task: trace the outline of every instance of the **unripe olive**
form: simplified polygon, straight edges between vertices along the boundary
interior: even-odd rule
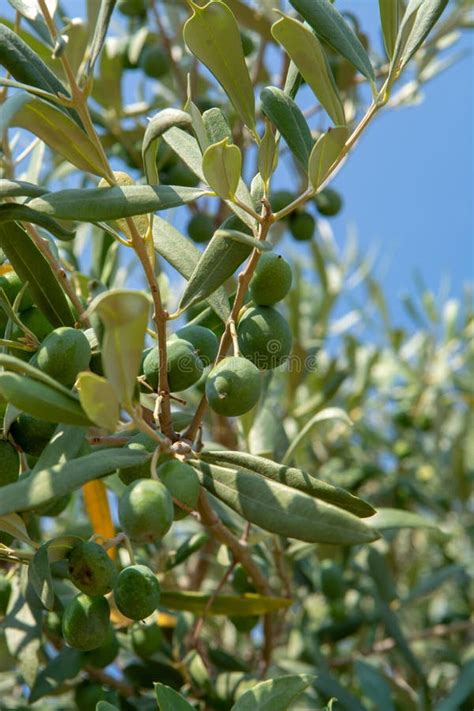
[[[120,524],[125,533],[133,540],[140,542],[150,542],[161,538],[167,533],[173,521],[174,509],[171,496],[166,487],[161,482],[150,479],[141,479],[129,485],[119,500],[118,513]]]
[[[114,597],[117,607],[122,614],[131,619],[138,620],[144,619],[150,615],[157,609],[160,599],[160,587],[157,579],[151,569],[144,565],[132,565],[123,569],[118,576],[114,589]]]
[[[340,211],[342,207],[342,197],[337,191],[331,188],[325,188],[315,196],[315,202],[318,212],[323,215],[329,217],[337,215]]]
[[[19,474],[19,456],[17,451],[8,441],[0,439],[0,487],[17,481]]]
[[[187,225],[187,231],[190,238],[197,243],[201,243],[209,241],[213,235],[215,229],[214,220],[212,216],[205,213],[199,213],[194,215],[193,215]]]
[[[91,597],[81,592],[67,604],[64,611],[62,623],[63,636],[68,645],[82,651],[89,651],[102,645],[109,634],[109,625],[110,609],[107,600],[103,597]]]
[[[187,325],[177,331],[176,336],[191,343],[195,351],[198,355],[204,366],[209,365],[213,363],[217,355],[219,344],[217,337],[210,329],[199,325]]]
[[[255,587],[249,578],[245,569],[239,562],[235,567],[233,571],[232,580],[232,585],[235,591],[241,594],[250,593],[255,592]]]
[[[147,4],[146,0],[118,0],[117,4],[117,8],[122,14],[130,17],[141,16],[146,15]]]
[[[40,310],[37,307],[33,306],[21,312],[20,318],[23,324],[36,336],[39,341],[43,341],[49,333],[53,330],[53,326]],[[19,327],[15,326],[12,331],[12,340],[17,340],[24,337],[24,333]],[[15,356],[19,351],[17,350]]]
[[[292,192],[285,190],[280,190],[271,193],[270,198],[270,202],[272,210],[274,213],[278,212],[286,207],[296,199],[296,194]]]
[[[91,596],[104,595],[111,591],[117,576],[117,571],[114,564],[102,546],[96,543],[87,541],[82,541],[73,546],[68,558],[68,571],[71,580],[78,589]]]
[[[139,65],[148,77],[159,79],[166,75],[169,71],[170,67],[169,59],[167,55],[160,46],[153,44],[144,47],[139,60]]]
[[[259,400],[261,388],[259,372],[255,365],[245,358],[232,356],[222,359],[210,372],[206,382],[205,391],[207,400],[211,408],[219,414],[227,416],[239,416],[252,409]]]
[[[3,275],[0,275],[0,288],[3,289],[11,305],[13,305],[14,302],[23,285],[16,272],[10,271]],[[23,294],[20,306],[20,311],[23,311],[33,306],[33,301],[29,289],[26,289]],[[2,314],[4,313],[2,309]]]
[[[171,496],[179,501],[191,509],[195,509],[198,501],[200,490],[200,485],[198,477],[195,470],[190,465],[175,459],[173,459],[160,465],[157,469],[157,474],[160,480],[168,490]],[[184,518],[188,512],[174,505],[174,518],[179,519]]]
[[[252,298],[256,305],[272,305],[285,298],[291,287],[292,279],[291,267],[283,257],[272,252],[261,255],[260,258],[249,285]]]
[[[336,563],[330,560],[326,560],[321,563],[320,572],[321,589],[324,595],[329,599],[333,600],[344,597],[345,592],[345,586],[342,568]]]
[[[108,634],[103,643],[97,648],[85,653],[84,658],[84,664],[98,668],[103,668],[112,663],[117,656],[120,648],[116,633],[110,624]]]
[[[143,463],[134,465],[126,468],[118,469],[117,473],[122,482],[127,485],[139,479],[143,479],[150,478],[151,474],[150,467],[150,461],[146,461]],[[131,450],[146,451],[152,453],[156,448],[156,442],[146,435],[140,433],[132,438],[126,448]]]
[[[314,217],[309,212],[303,211],[297,211],[291,215],[289,224],[291,233],[295,240],[300,241],[309,241],[313,236],[316,224]]]
[[[145,658],[152,656],[159,648],[161,644],[162,636],[160,627],[154,622],[147,624],[134,624],[131,630],[132,647],[138,657]]]
[[[173,185],[178,185],[188,187],[195,187],[199,182],[199,178],[181,161],[167,169],[168,184]]]
[[[88,369],[91,356],[91,350],[88,339],[83,332],[69,327],[62,327],[54,330],[45,338],[36,354],[36,364],[38,368],[66,387],[72,387],[79,372]]]
[[[6,613],[11,594],[12,589],[10,580],[4,575],[0,573],[0,616],[4,616]]]
[[[43,421],[26,414],[22,413],[10,428],[10,432],[16,444],[26,453],[35,456],[39,456],[52,437],[57,425],[53,423]]]
[[[198,381],[202,374],[204,366],[192,344],[188,341],[180,338],[176,338],[167,341],[167,361],[168,383],[171,392],[177,392],[185,390],[193,385]],[[143,366],[143,371],[147,381],[152,388],[156,390],[158,386],[159,372],[159,357],[158,348],[154,348],[144,359]]]
[[[290,353],[292,345],[292,336],[288,323],[278,311],[270,306],[250,307],[243,315],[239,321],[237,330],[239,347],[242,355],[250,360],[260,369],[272,369],[277,367],[285,361]]]

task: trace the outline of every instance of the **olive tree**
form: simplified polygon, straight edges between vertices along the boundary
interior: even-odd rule
[[[456,52],[439,56],[472,21],[467,2],[380,0],[378,9],[384,53],[369,41],[355,12],[341,12],[328,0],[296,0],[279,9],[240,0],[170,3],[153,0],[88,0],[80,18],[54,0],[9,0],[11,9],[0,23],[0,137],[2,141],[0,225],[0,531],[1,677],[6,708],[77,709],[274,709],[468,709],[472,703],[473,655],[460,650],[470,631],[467,568],[470,446],[469,440],[471,305],[451,300],[440,306],[426,289],[405,303],[414,325],[410,332],[394,325],[380,286],[354,243],[342,251],[333,238],[330,221],[343,205],[331,182],[379,112],[418,101],[424,84],[456,60]],[[296,243],[306,242],[314,275],[283,239],[288,232]],[[282,174],[292,190],[271,188]],[[381,338],[370,342],[373,322]]]

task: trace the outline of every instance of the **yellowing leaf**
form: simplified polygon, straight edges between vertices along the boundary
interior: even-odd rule
[[[314,146],[309,159],[308,170],[309,183],[314,190],[318,190],[329,175],[331,167],[339,156],[344,146],[349,134],[348,129],[344,127],[336,127],[321,136]]]
[[[82,406],[87,415],[94,424],[111,432],[115,432],[119,418],[119,403],[112,385],[104,378],[96,374],[89,372],[81,372],[76,383],[76,387],[79,393],[79,398]]]
[[[205,179],[217,195],[223,199],[230,199],[234,198],[239,182],[242,164],[242,158],[240,150],[237,146],[230,144],[227,138],[208,147],[204,153],[202,166]]]

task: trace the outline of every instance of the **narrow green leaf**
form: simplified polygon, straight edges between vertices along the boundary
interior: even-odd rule
[[[192,117],[187,113],[178,109],[168,108],[157,113],[148,124],[144,136],[142,146],[142,155],[146,178],[149,184],[156,184],[159,182],[156,161],[157,152],[159,144],[159,140],[166,131],[175,126],[186,128],[192,128]]]
[[[159,711],[194,711],[194,707],[189,704],[179,693],[170,687],[162,683],[159,682],[155,684],[155,693]]]
[[[375,529],[380,530],[404,528],[431,528],[438,529],[438,524],[414,512],[390,508],[379,508],[376,514],[371,518],[370,523]]]
[[[101,0],[98,14],[94,30],[94,34],[92,39],[86,71],[88,75],[92,75],[95,64],[100,53],[105,40],[111,17],[116,1],[117,0]]]
[[[141,361],[147,324],[149,319],[150,301],[146,294],[142,292],[122,289],[107,292],[96,297],[90,307],[90,311],[98,314],[104,326],[105,330],[101,347],[103,367],[106,378],[113,387],[118,401],[127,407],[131,407]]]
[[[22,518],[15,513],[11,513],[0,517],[0,531],[5,532],[12,536],[16,539],[31,546],[37,545],[33,542],[28,534],[25,524]]]
[[[315,688],[327,698],[333,697],[337,699],[337,704],[345,711],[367,711],[367,709],[358,699],[354,694],[349,691],[331,674],[327,671],[320,671],[314,683]]]
[[[226,282],[252,251],[250,247],[227,237],[221,237],[214,235],[203,253],[192,274],[181,298],[179,308],[185,309],[194,304],[207,298]]]
[[[276,166],[277,156],[277,143],[269,121],[265,122],[265,132],[258,148],[258,169],[263,183],[267,185]]]
[[[82,409],[78,399],[72,393],[67,396],[60,393],[54,388],[28,377],[12,373],[2,372],[0,376],[0,392],[9,403],[17,408],[42,420],[50,422],[89,426],[91,422]]]
[[[325,54],[320,42],[310,29],[297,20],[288,16],[284,15],[272,27],[272,33],[276,41],[282,45],[297,67],[299,71],[335,124],[343,126],[346,122],[342,101]]]
[[[261,682],[241,695],[232,708],[231,711],[286,711],[290,706],[316,678],[310,675],[302,674],[296,674],[294,675],[282,675],[278,677]]]
[[[211,615],[244,616],[253,615],[261,615],[289,607],[293,601],[287,598],[264,596],[252,593],[241,595],[217,595],[208,608],[208,603],[213,596],[211,594],[198,592],[166,590],[161,592],[160,605],[174,610],[185,610],[201,616],[205,612]]]
[[[334,419],[340,420],[350,427],[353,424],[346,412],[340,408],[330,407],[332,408],[325,408],[314,415],[303,427],[293,439],[282,460],[282,464],[286,464],[290,461],[298,448],[317,424]]]
[[[416,52],[421,46],[436,23],[448,4],[448,0],[410,0],[406,8],[399,30],[395,48],[393,54],[390,72],[390,76],[397,77]]]
[[[328,0],[290,0],[291,4],[304,18],[322,40],[326,41],[329,45],[343,56],[365,76],[375,86],[375,77],[374,70],[366,51],[358,38],[332,3]]]
[[[214,232],[216,237],[231,239],[232,240],[263,252],[271,251],[273,249],[273,245],[266,241],[261,241],[241,231],[229,229],[219,229]]]
[[[84,446],[85,440],[86,429],[82,427],[66,425],[61,425],[56,430],[47,446],[43,450],[32,470],[34,472],[40,471],[54,465],[64,463],[78,456],[81,450]]]
[[[95,711],[120,711],[120,709],[116,706],[106,701],[99,701],[96,707]]]
[[[120,449],[115,447],[95,452],[64,463],[53,466],[38,472],[33,473],[15,483],[2,487],[2,496],[0,502],[0,516],[14,512],[34,509],[48,502],[53,498],[63,496],[79,488],[85,483],[108,475],[117,469],[143,464],[150,458],[150,454],[142,450]]]
[[[342,488],[330,485],[299,469],[287,467],[264,457],[254,455],[243,452],[223,450],[209,451],[203,450],[200,455],[201,459],[207,462],[237,469],[243,467],[264,477],[280,483],[340,508],[344,509],[357,516],[362,518],[374,515],[375,511],[370,504]]]
[[[63,291],[47,260],[28,234],[16,223],[0,223],[0,246],[22,281],[28,283],[28,288],[35,303],[49,320],[53,326],[74,326],[75,320]]]
[[[53,609],[55,600],[55,596],[48,554],[48,543],[41,546],[36,553],[31,562],[28,570],[29,576],[29,580],[44,607],[49,610]]]
[[[194,137],[177,127],[173,127],[163,134],[163,139],[165,142],[195,174],[201,181],[205,182],[202,166],[202,155],[197,141]],[[248,208],[253,209],[253,202],[247,187],[242,179],[240,179],[236,195],[240,202],[244,203]],[[253,229],[255,222],[249,214],[243,210],[237,205],[231,201],[225,201],[229,208],[246,224]]]
[[[373,665],[360,660],[355,661],[355,669],[360,685],[365,696],[372,701],[374,708],[382,709],[385,711],[395,711],[395,707],[393,701],[390,687],[381,672]]]
[[[0,367],[4,368],[6,371],[20,374],[28,377],[33,380],[46,385],[60,394],[70,397],[75,398],[72,392],[45,373],[32,365],[28,362],[7,354],[0,353]]]
[[[232,12],[222,1],[212,1],[202,7],[192,2],[193,14],[185,23],[183,32],[184,40],[190,50],[211,72],[221,85],[243,121],[254,134],[256,133],[255,114],[255,105],[252,84],[244,57],[239,27],[237,22]]]
[[[237,146],[230,143],[227,138],[221,141],[211,145],[207,148],[203,156],[203,171],[206,181],[218,196],[225,200],[234,198],[239,182],[242,166],[242,158],[240,150]]]
[[[0,199],[8,197],[38,197],[47,193],[48,189],[28,182],[9,179],[0,179]]]
[[[389,605],[398,598],[398,595],[393,577],[389,566],[384,556],[375,548],[371,547],[369,551],[367,561],[370,574],[373,580],[379,597]]]
[[[393,55],[396,43],[400,21],[400,0],[379,0],[379,10],[385,49],[388,58],[390,59]]]
[[[345,511],[274,481],[255,475],[255,473],[245,469],[233,470],[201,463],[196,469],[202,485],[215,496],[248,521],[272,533],[313,543],[331,543],[341,545],[350,545],[370,542],[379,538],[378,534],[353,515]]]
[[[434,707],[434,711],[458,711],[474,689],[474,659],[468,659],[461,669],[459,675],[447,696]]]
[[[155,250],[185,278],[189,280],[202,254],[198,248],[186,237],[167,221],[155,215],[153,226],[153,237]],[[208,303],[225,323],[230,314],[229,301],[225,288],[219,288],[207,298]]]
[[[53,695],[55,691],[62,687],[64,683],[70,679],[74,679],[80,672],[83,659],[83,654],[77,650],[65,646],[57,655],[53,657],[39,673],[31,690],[29,696],[29,702],[33,703],[46,696]]]
[[[192,127],[201,151],[205,151],[210,142],[209,142],[203,118],[199,109],[190,97],[190,87],[188,90],[188,99],[184,107],[185,110],[189,112],[192,122]],[[188,75],[188,83],[190,80],[190,75]]]
[[[67,229],[61,225],[55,220],[47,215],[34,211],[25,204],[15,203],[0,204],[0,222],[16,222],[14,221],[26,222],[39,225],[61,240],[67,241],[73,239],[76,234],[71,230]]]
[[[83,372],[79,374],[76,385],[78,391],[81,404],[86,414],[94,424],[111,432],[115,432],[118,424],[120,405],[113,386],[104,378],[94,373],[88,372]]]
[[[313,145],[313,141],[310,129],[300,109],[287,93],[274,86],[268,86],[263,89],[260,96],[262,104],[262,110],[278,130],[303,169],[307,172],[309,158]]]
[[[396,650],[405,660],[411,670],[422,680],[424,680],[424,671],[417,657],[413,652],[404,632],[402,628],[398,617],[394,610],[382,600],[378,600],[377,608],[380,613],[381,617],[386,629],[387,635],[393,638],[396,644]]]
[[[68,91],[38,55],[16,32],[9,28],[2,22],[0,26],[0,62],[14,79],[24,84],[33,86],[44,91],[57,95],[70,96]],[[63,109],[63,113],[68,114],[79,127],[83,125],[75,109]]]
[[[320,136],[313,148],[309,159],[308,170],[308,176],[310,184],[314,190],[318,190],[329,176],[334,162],[339,158],[349,134],[348,130],[344,127],[337,127]]]
[[[105,170],[100,156],[95,146],[86,134],[69,115],[65,113],[59,108],[41,99],[22,92],[12,95],[3,106],[2,110],[8,117],[8,125],[22,128],[30,131],[63,157],[82,171],[91,172],[100,176],[105,176]],[[0,118],[0,122],[5,129],[5,121]]]
[[[28,205],[33,209],[57,218],[91,222],[107,221],[168,209],[192,202],[209,192],[201,189],[177,186],[167,186],[132,185],[128,186],[91,189],[68,189],[49,194],[40,198],[33,199]]]

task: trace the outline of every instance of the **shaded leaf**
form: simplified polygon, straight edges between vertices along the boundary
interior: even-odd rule
[[[63,157],[82,171],[91,172],[100,176],[105,176],[105,170],[100,156],[94,144],[83,130],[71,117],[56,106],[40,98],[31,96],[25,93],[18,93],[11,96],[3,106],[2,110],[8,117],[8,125],[22,128],[32,132]],[[4,123],[3,119],[0,114],[0,124]]]
[[[277,158],[277,143],[269,122],[265,122],[265,131],[258,149],[258,169],[263,183],[268,185],[268,182],[276,166]]]
[[[47,260],[28,234],[17,223],[0,224],[0,247],[12,265],[22,282],[28,282],[28,288],[35,303],[48,319],[53,326],[74,326],[75,321],[66,297]]]
[[[379,8],[384,44],[387,56],[390,60],[394,52],[400,21],[400,0],[379,0]]]
[[[216,143],[224,139],[228,139],[231,144],[233,141],[232,130],[221,108],[213,107],[204,112],[202,118],[205,128],[208,140],[208,145]]]
[[[345,411],[340,408],[330,407],[322,410],[317,413],[307,422],[293,439],[282,460],[282,464],[285,464],[289,462],[298,448],[317,424],[335,419],[340,420],[350,427],[351,427],[353,423]]]
[[[282,675],[274,679],[270,679],[259,683],[241,695],[230,711],[286,711],[295,699],[299,697],[304,690],[316,679],[316,677],[304,674],[293,675]]]
[[[184,309],[207,298],[226,282],[245,259],[250,255],[252,248],[228,237],[221,237],[214,235],[207,246],[195,268],[180,300],[179,308]]]
[[[242,616],[255,615],[260,615],[286,608],[292,604],[292,600],[288,598],[264,596],[252,593],[241,595],[217,595],[211,605],[207,607],[212,595],[207,593],[174,591],[166,590],[161,592],[160,605],[175,610],[185,610],[200,616],[204,613],[212,615]]]
[[[144,136],[142,146],[142,152],[144,168],[148,183],[158,183],[158,171],[156,165],[157,152],[160,138],[166,131],[175,126],[191,128],[192,124],[191,116],[187,113],[177,109],[167,108],[155,115],[148,124]]]
[[[404,67],[421,46],[448,4],[448,0],[410,0],[407,6],[400,26],[395,48],[393,54],[391,66],[390,75],[398,76]]]
[[[212,1],[201,7],[192,1],[193,16],[186,21],[183,31],[184,41],[190,50],[211,72],[215,76],[244,122],[252,132],[256,134],[255,113],[255,105],[252,84],[244,57],[239,27],[237,22],[232,12],[224,3],[217,1]]]
[[[127,407],[131,407],[142,357],[146,329],[148,322],[150,306],[150,300],[143,292],[123,289],[111,291],[100,295],[93,301],[89,310],[98,314],[104,326],[104,332],[101,348],[105,376],[113,388],[118,401]]]
[[[92,74],[95,64],[103,46],[116,0],[101,0],[90,49],[86,72],[88,74]]]
[[[346,711],[367,711],[367,708],[359,702],[355,695],[350,692],[343,686],[339,682],[333,675],[326,671],[320,671],[314,683],[315,688],[327,697],[335,697],[337,700],[337,705],[342,707]]]
[[[179,693],[167,685],[160,683],[155,683],[155,692],[157,704],[160,711],[194,711],[194,707],[189,704]]]
[[[344,127],[337,127],[320,136],[313,148],[309,159],[308,170],[309,183],[314,190],[318,190],[329,176],[331,172],[331,167],[341,154],[349,134],[348,130]]]
[[[464,701],[467,699],[474,689],[474,659],[469,659],[463,666],[457,679],[448,695],[434,707],[434,711],[458,711]]]
[[[335,124],[343,126],[346,122],[342,101],[325,54],[320,42],[310,29],[297,20],[288,16],[284,15],[272,27],[272,33],[274,37],[284,48],[297,67],[299,71]]]
[[[56,430],[49,442],[43,450],[32,470],[34,472],[40,471],[51,466],[64,463],[78,456],[85,443],[86,428],[68,425],[61,425]]]
[[[26,222],[39,225],[61,240],[69,240],[74,238],[75,234],[72,230],[67,229],[61,225],[55,220],[47,215],[35,211],[23,204],[14,203],[0,204],[0,223],[5,222],[13,222],[15,221]]]
[[[304,18],[320,38],[325,41],[359,70],[371,83],[375,85],[375,77],[374,70],[367,53],[361,42],[332,3],[328,0],[290,0],[291,4]]]
[[[376,514],[370,519],[370,525],[379,530],[403,528],[438,528],[438,524],[425,518],[419,514],[414,512],[390,508],[379,508]]]
[[[46,666],[40,671],[30,692],[29,701],[31,704],[45,696],[51,695],[62,686],[64,682],[70,679],[74,679],[80,672],[83,659],[82,653],[75,649],[64,647],[57,655],[50,659]]]
[[[43,213],[62,219],[68,219],[89,222],[108,221],[176,207],[193,201],[206,194],[203,189],[177,186],[165,186],[133,185],[129,186],[91,189],[68,189],[49,194],[43,197],[34,199],[29,203],[29,207]]]
[[[29,580],[38,597],[45,608],[49,610],[53,609],[55,600],[55,596],[48,554],[48,544],[46,543],[39,548],[28,567]]]
[[[348,512],[316,499],[280,483],[258,476],[246,469],[233,470],[201,463],[196,469],[202,485],[215,496],[248,521],[272,533],[309,542],[332,543],[343,545],[348,545],[373,541],[379,536],[360,520]]]
[[[189,280],[202,254],[200,250],[186,237],[167,221],[155,215],[153,226],[153,240],[156,251],[186,279]],[[229,300],[225,289],[219,288],[207,298],[208,303],[225,323],[230,313]]]
[[[355,670],[363,692],[366,697],[371,700],[375,708],[384,709],[384,711],[395,711],[395,707],[393,703],[390,687],[383,676],[376,667],[358,659],[355,664]]]
[[[88,417],[94,424],[111,432],[115,431],[117,427],[119,418],[119,403],[113,387],[105,378],[90,372],[83,372],[79,374],[76,384],[81,404]]]
[[[4,179],[0,179],[0,198],[11,197],[18,197],[22,196],[27,197],[38,197],[47,193],[49,190],[45,188],[29,182],[3,178]]]
[[[309,158],[313,145],[313,141],[310,129],[302,112],[290,96],[277,87],[271,86],[263,88],[260,96],[262,104],[262,109],[265,114],[275,126],[306,173],[308,167]]]
[[[13,513],[0,517],[0,531],[5,532],[12,536],[16,539],[32,546],[36,545],[31,539],[28,533],[23,519],[15,513]]]
[[[53,498],[63,496],[77,489],[87,482],[107,475],[113,472],[118,468],[124,468],[145,463],[150,457],[149,453],[139,450],[108,448],[75,459],[34,473],[12,484],[7,485],[2,488],[2,497],[0,501],[0,516],[9,513],[34,509],[49,501]]]
[[[203,450],[200,455],[202,461],[238,468],[242,467],[272,480],[348,511],[359,517],[372,516],[375,511],[371,505],[362,499],[353,495],[344,489],[330,485],[299,469],[294,468],[279,464],[265,457],[261,457],[246,453],[223,450],[209,451]]]

